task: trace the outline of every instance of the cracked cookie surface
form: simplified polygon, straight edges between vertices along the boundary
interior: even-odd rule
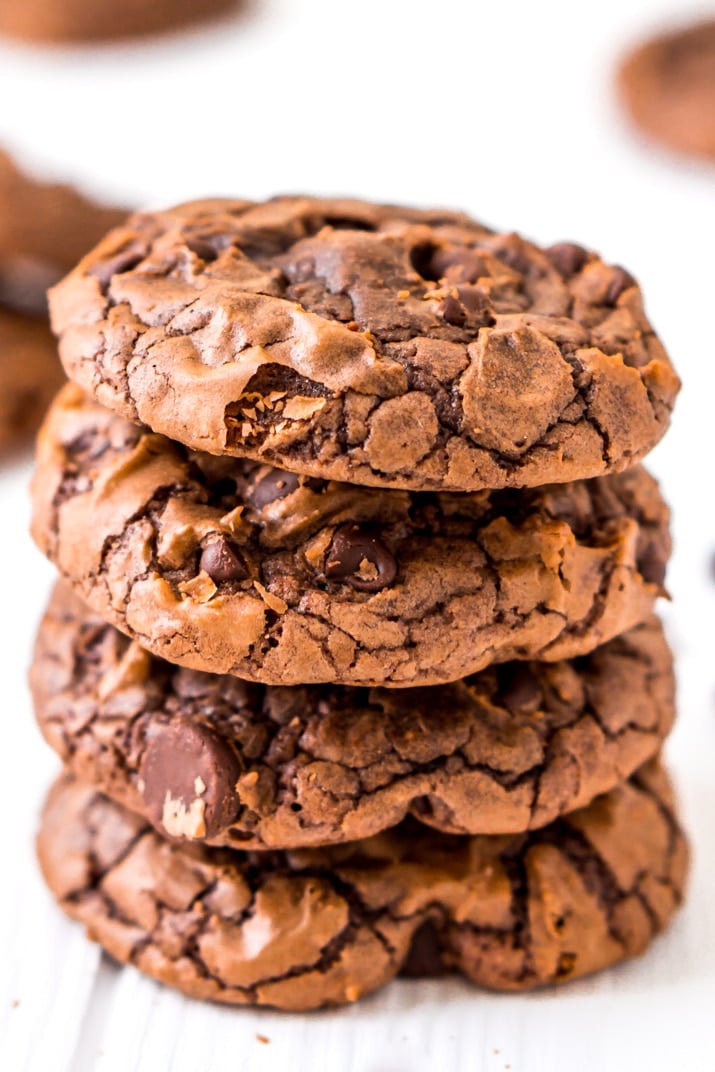
[[[639,954],[667,924],[682,898],[687,869],[687,845],[676,819],[666,775],[652,762],[621,787],[540,831],[514,837],[455,837],[406,824],[377,837],[341,846],[262,854],[171,843],[159,837],[144,820],[65,775],[52,790],[45,808],[37,845],[45,879],[64,912],[83,923],[91,936],[115,958],[191,996],[236,1004],[261,1004],[299,1011],[354,1001],[401,973],[431,975],[453,970],[488,988],[512,990],[564,982]]]
[[[619,86],[623,102],[636,124],[648,135],[671,148],[695,156],[715,160],[715,18],[664,33],[638,47],[624,60],[619,75]]]
[[[497,234],[461,213],[389,207],[354,201],[287,197],[260,204],[226,200],[198,201],[161,213],[138,214],[107,237],[51,294],[52,319],[68,375],[108,408],[198,450],[249,456],[295,472],[367,485],[439,491],[530,486],[587,478],[622,469],[642,457],[664,434],[680,383],[643,310],[640,290],[628,272],[569,242],[543,250],[513,234]]]
[[[654,480],[640,467],[606,477],[537,489],[463,494],[387,491],[298,477],[246,460],[197,453],[112,414],[68,384],[58,397],[39,436],[34,489],[33,534],[39,545],[91,607],[155,654],[192,668],[284,685],[326,682],[401,687],[442,683],[464,677],[493,662],[533,658],[550,661],[582,655],[646,618],[660,592],[669,550],[668,513]]]
[[[506,663],[454,684],[413,690],[356,689],[341,686],[275,687],[178,668],[151,656],[92,612],[64,585],[58,585],[39,630],[31,676],[36,715],[44,736],[75,775],[152,822],[162,835],[239,848],[284,848],[349,841],[370,836],[399,823],[408,812],[423,822],[450,833],[505,834],[541,827],[614,787],[658,751],[674,720],[674,685],[671,654],[655,617],[589,655],[568,663]]]

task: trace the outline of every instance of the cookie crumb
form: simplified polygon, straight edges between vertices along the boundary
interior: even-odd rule
[[[262,1044],[266,1045],[270,1043],[270,1039],[266,1036],[262,1034],[257,1033],[255,1037],[258,1042]]]

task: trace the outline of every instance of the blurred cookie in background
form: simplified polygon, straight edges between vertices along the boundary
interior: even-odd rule
[[[64,378],[57,355],[57,347],[49,327],[46,290],[65,274],[104,233],[121,222],[125,214],[122,210],[98,205],[69,186],[42,182],[21,172],[7,154],[0,150],[0,455],[28,440],[38,425],[51,398]]]
[[[45,321],[12,312],[0,306],[0,452],[1,456],[29,439],[40,422],[53,395],[63,380],[63,374],[57,356],[56,343]]]
[[[94,0],[0,0],[0,34],[46,43],[74,42],[116,39],[164,32],[191,23],[208,20],[245,6],[242,0],[123,0],[118,5]]]
[[[0,304],[46,318],[47,310],[45,291],[73,267],[80,259],[107,231],[121,223],[126,214],[123,210],[99,205],[68,185],[43,182],[21,171],[6,152],[0,151]]]
[[[618,75],[619,96],[635,124],[648,136],[677,151],[693,156],[715,160],[715,18],[658,35],[633,50],[622,62]]]

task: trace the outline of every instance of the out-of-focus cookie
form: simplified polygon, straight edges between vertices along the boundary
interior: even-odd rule
[[[665,432],[680,383],[644,312],[640,290],[630,273],[569,242],[543,249],[513,234],[497,234],[463,214],[441,210],[425,211],[352,201],[288,197],[261,204],[227,200],[194,202],[165,212],[136,215],[106,238],[51,294],[52,317],[67,374],[105,406],[197,450],[251,457],[295,472],[366,485],[436,491],[532,486],[596,476],[625,468],[646,454]]]
[[[0,304],[38,316],[47,317],[46,291],[111,229],[119,225],[127,214],[122,210],[99,205],[68,185],[44,182],[20,170],[7,153],[0,151]],[[23,4],[12,4],[20,10]]]
[[[299,1010],[353,1002],[403,972],[429,974],[456,970],[484,987],[515,991],[570,980],[642,953],[681,903],[687,868],[687,845],[674,814],[670,790],[663,771],[653,763],[611,793],[538,832],[514,837],[455,837],[408,824],[371,839],[335,847],[260,854],[172,843],[161,838],[145,821],[67,776],[57,782],[46,804],[38,842],[40,862],[48,885],[65,913],[85,924],[89,935],[116,958],[191,996],[228,1003],[263,1005]]]
[[[648,617],[661,588],[670,547],[667,510],[654,480],[640,467],[592,480],[525,490],[463,494],[402,492],[303,478],[244,459],[199,454],[110,413],[69,384],[54,403],[39,438],[35,478],[33,532],[37,543],[94,610],[156,654],[184,666],[280,685],[326,682],[401,687],[442,683],[464,677],[494,662],[534,658],[550,661],[582,655]]]
[[[0,34],[44,43],[107,40],[161,33],[200,21],[213,18],[242,6],[241,0],[123,0],[116,4],[109,4],[101,0],[0,0]]]
[[[4,455],[28,441],[39,425],[52,398],[65,378],[57,356],[56,342],[45,322],[9,311],[0,306],[0,455]]]
[[[622,100],[634,121],[646,134],[673,149],[694,156],[715,160],[715,18],[664,33],[639,46],[624,60],[619,73],[619,86]]]

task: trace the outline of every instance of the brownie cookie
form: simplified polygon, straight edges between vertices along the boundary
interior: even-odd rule
[[[526,490],[460,494],[387,491],[296,477],[248,460],[199,454],[114,415],[67,384],[53,406],[38,440],[33,529],[37,543],[94,610],[158,655],[184,666],[283,685],[332,681],[344,684],[410,686],[455,680],[494,662],[537,657],[551,661],[584,653],[646,618],[662,586],[669,545],[667,510],[651,477],[641,467],[591,481]]]
[[[201,20],[211,18],[241,6],[238,0],[125,0],[112,4],[93,0],[0,0],[0,34],[45,42],[68,42],[103,39],[111,39],[158,33]]]
[[[304,198],[279,198],[264,204],[226,200],[194,202],[163,213],[138,214],[111,234],[51,293],[52,318],[67,374],[108,408],[198,450],[252,457],[299,473],[368,485],[419,490],[478,490],[562,482],[621,470],[645,454],[665,432],[679,382],[643,311],[640,289],[628,272],[569,242],[543,250],[513,234],[496,234],[463,214]]]
[[[62,369],[57,357],[56,343],[46,323],[4,309],[0,305],[0,454],[4,455],[28,439],[35,432],[53,396],[64,379]]]
[[[619,73],[619,88],[623,102],[635,122],[644,132],[673,149],[695,156],[715,159],[715,18],[658,36],[637,48],[626,58]]]
[[[171,843],[159,837],[145,821],[67,776],[54,786],[45,809],[38,846],[44,877],[65,912],[82,923],[112,956],[191,996],[238,1004],[258,1004],[301,1010],[353,1002],[403,972],[428,974],[457,970],[481,986],[511,991],[570,980],[643,952],[655,934],[662,930],[681,901],[687,870],[687,844],[675,818],[668,780],[655,763],[616,790],[538,832],[514,837],[455,837],[407,824],[374,838],[341,846],[262,854]]]
[[[504,664],[454,684],[414,690],[357,689],[339,686],[276,687],[178,668],[151,656],[89,610],[62,584],[56,590],[39,631],[31,677],[36,713],[43,735],[74,773],[154,824],[162,835],[250,849],[285,848],[362,839],[399,823],[408,812],[429,825],[454,833],[485,834],[515,833],[544,825],[611,789],[657,752],[674,719],[673,661],[656,618],[574,662]]]
[[[0,151],[0,304],[43,317],[47,316],[46,290],[75,265],[82,255],[110,229],[120,224],[126,215],[123,211],[98,205],[68,185],[42,183],[20,171],[6,153]],[[20,10],[24,5],[12,3],[12,8]],[[0,0],[0,19],[4,1]]]

